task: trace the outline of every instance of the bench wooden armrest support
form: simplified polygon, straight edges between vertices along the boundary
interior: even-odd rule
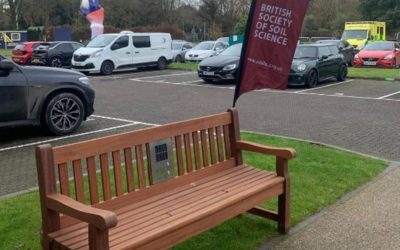
[[[296,156],[296,152],[294,149],[290,148],[284,148],[265,146],[265,145],[249,142],[239,140],[236,144],[238,149],[241,150],[245,150],[260,153],[271,155],[275,155],[275,156],[283,158],[287,160],[294,158]]]
[[[58,194],[52,194],[47,196],[47,202],[48,208],[55,211],[72,217],[78,219],[91,225],[101,230],[105,230],[117,225],[117,217],[115,213],[107,210],[104,210],[85,205],[70,198],[64,195]]]

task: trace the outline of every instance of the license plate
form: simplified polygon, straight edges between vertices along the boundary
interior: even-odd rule
[[[377,63],[373,61],[364,61],[364,65],[370,66],[374,66],[378,64]]]
[[[209,76],[214,76],[214,72],[212,72],[204,71],[203,74]]]
[[[75,62],[74,65],[75,66],[82,66],[82,63]]]
[[[40,63],[40,59],[34,59],[33,58],[32,63]]]

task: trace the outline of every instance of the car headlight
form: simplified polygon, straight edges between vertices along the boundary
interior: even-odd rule
[[[297,70],[300,71],[304,71],[306,68],[306,64],[302,63],[304,64],[300,64],[297,66]]]
[[[389,54],[385,56],[384,59],[385,60],[389,60],[393,59],[393,55],[391,54]]]
[[[95,53],[90,56],[92,58],[101,57],[102,51],[99,51]]]
[[[225,71],[230,71],[235,69],[236,68],[236,64],[232,64],[224,66],[222,70]]]
[[[86,85],[90,85],[90,81],[88,77],[80,77],[79,80],[80,82]]]

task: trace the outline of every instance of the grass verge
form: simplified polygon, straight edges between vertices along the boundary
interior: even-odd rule
[[[386,80],[390,80],[394,79],[396,80],[400,80],[400,70],[398,69],[392,69],[372,68],[356,68],[350,67],[348,76],[352,78],[360,78],[371,79]]]
[[[371,68],[359,68],[349,67],[348,77],[352,78],[371,79],[384,80],[391,79],[400,80],[400,70],[398,69],[393,69]],[[197,65],[199,64],[193,63],[173,63],[168,66],[169,70],[170,69],[186,70],[197,71]]]
[[[11,50],[1,49],[0,50],[0,55],[2,55],[6,57],[10,57],[11,55],[12,50],[11,52]]]
[[[242,133],[242,139],[275,146],[294,147],[297,151],[297,157],[289,163],[292,191],[291,200],[292,212],[291,216],[293,225],[333,203],[345,194],[371,179],[388,166],[386,162],[365,157],[331,148],[304,142],[285,139],[276,137],[246,133]],[[40,249],[39,237],[40,231],[40,216],[39,197],[37,191],[19,196],[0,200],[0,249]],[[276,223],[250,215],[246,215],[233,219],[211,230],[201,234],[175,247],[175,249],[252,249],[258,246],[268,239],[277,235],[276,228]],[[245,152],[244,156],[245,162],[263,169],[274,170],[274,157]],[[276,209],[276,201],[274,200],[263,205],[271,209]]]

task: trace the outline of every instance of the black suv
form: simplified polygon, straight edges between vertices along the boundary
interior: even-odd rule
[[[32,65],[40,65],[54,67],[71,67],[71,61],[74,51],[84,46],[82,44],[75,42],[46,42],[41,44],[33,50],[32,59]]]
[[[89,79],[81,73],[65,69],[59,69],[44,67],[42,68],[38,67],[20,66],[6,59],[0,57],[0,127],[5,127],[23,125],[42,125],[52,133],[58,135],[63,135],[71,133],[80,126],[81,122],[94,112],[93,106],[94,102],[95,92],[90,86]]]

